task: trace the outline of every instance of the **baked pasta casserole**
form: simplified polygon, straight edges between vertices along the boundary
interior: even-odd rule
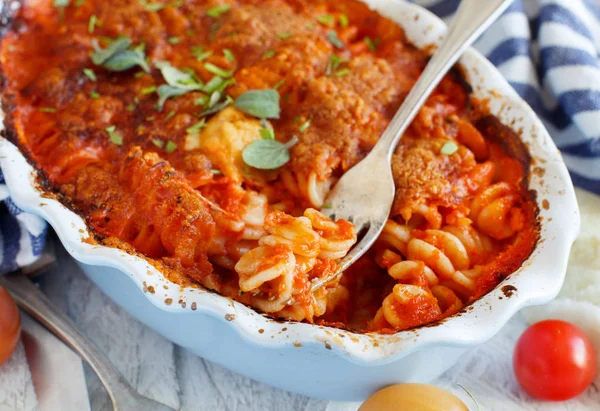
[[[4,136],[17,145],[39,171],[44,188],[87,221],[94,242],[143,256],[179,285],[204,287],[277,318],[345,327],[357,331],[393,332],[443,319],[488,292],[526,260],[538,240],[535,200],[527,188],[529,157],[516,135],[488,113],[486,102],[474,99],[458,68],[446,76],[407,131],[392,160],[396,194],[390,218],[376,245],[338,280],[312,293],[310,284],[334,273],[338,262],[358,240],[355,228],[348,221],[332,221],[321,213],[329,191],[343,173],[360,161],[372,148],[427,63],[428,54],[410,44],[399,26],[354,0],[25,0],[3,27],[0,49],[2,104],[6,114]]]

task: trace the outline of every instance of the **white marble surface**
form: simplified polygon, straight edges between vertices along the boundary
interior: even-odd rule
[[[228,371],[219,366],[203,360],[176,346],[138,322],[104,296],[81,272],[63,250],[58,249],[58,266],[43,278],[42,288],[76,323],[81,329],[105,351],[118,368],[139,392],[183,411],[210,410],[271,410],[276,411],[297,410],[336,411],[357,410],[357,404],[329,403],[289,393],[269,387]],[[435,383],[456,393],[474,410],[478,409],[456,384],[464,385],[477,399],[482,410],[538,410],[542,411],[592,410],[600,408],[600,380],[578,399],[562,403],[543,403],[528,397],[518,386],[512,374],[511,355],[514,343],[526,326],[520,316],[511,321],[496,337],[467,355],[460,365]],[[0,369],[0,411],[31,411],[39,409],[22,347],[19,347],[12,359]],[[105,411],[112,410],[108,397],[96,376],[86,368],[86,377],[93,411]]]

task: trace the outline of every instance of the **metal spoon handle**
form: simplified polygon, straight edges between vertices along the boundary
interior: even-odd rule
[[[388,155],[390,159],[398,142],[427,99],[450,69],[464,52],[475,40],[514,0],[462,0],[448,30],[447,34],[402,105],[393,118],[373,150],[382,151]]]
[[[141,396],[134,390],[104,354],[80,332],[72,321],[57,309],[55,305],[27,278],[21,275],[10,275],[8,276],[0,276],[0,285],[8,290],[20,307],[58,337],[69,346],[87,362],[97,374],[108,393],[114,406],[115,411],[126,411],[136,409],[142,409],[150,411],[174,411],[168,407]]]

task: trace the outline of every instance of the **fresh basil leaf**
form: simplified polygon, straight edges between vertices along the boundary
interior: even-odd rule
[[[158,107],[162,112],[165,102],[170,98],[180,96],[187,93],[189,90],[179,88],[166,85],[162,85],[157,89],[157,93],[159,97],[158,103]]]
[[[150,68],[146,61],[143,53],[139,51],[126,50],[118,53],[114,55],[109,59],[102,64],[103,67],[111,71],[115,71],[119,72],[128,70],[136,66],[140,66],[145,72],[150,72]]]
[[[290,160],[289,148],[296,144],[299,140],[294,136],[288,143],[283,144],[275,140],[263,139],[255,141],[247,146],[242,153],[242,157],[245,163],[252,167],[263,170],[271,170],[279,168],[288,163]]]
[[[234,105],[238,109],[248,114],[258,118],[265,118],[278,119],[280,115],[280,100],[279,93],[273,89],[269,89],[265,90],[255,90],[247,91],[236,99]]]
[[[70,4],[70,0],[54,0],[53,5],[53,6],[58,8],[63,7],[68,7]]]
[[[101,65],[114,56],[119,53],[128,49],[131,45],[131,40],[127,37],[122,36],[109,43],[111,44],[104,49],[100,49],[97,45],[95,45],[96,51],[91,57],[92,61],[95,65]]]

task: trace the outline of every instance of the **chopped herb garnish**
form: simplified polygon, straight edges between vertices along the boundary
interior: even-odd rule
[[[192,36],[196,34],[196,31],[193,29],[187,29],[185,33],[186,33],[187,36]]]
[[[292,33],[292,32],[287,31],[289,32],[283,32],[277,33],[277,35],[279,38],[284,40],[287,39],[291,38],[293,34]]]
[[[275,138],[275,133],[273,128],[268,126],[260,129],[260,134],[263,139],[270,140],[274,140]]]
[[[211,94],[216,91],[222,91],[222,87],[225,82],[225,81],[222,77],[218,76],[214,76],[208,83],[206,83],[202,89],[202,91]]]
[[[451,155],[457,152],[459,148],[457,144],[453,142],[446,142],[443,146],[440,152],[443,155]]]
[[[149,1],[145,0],[139,0],[139,3],[147,10],[152,12],[156,12],[162,10],[165,6],[166,8],[166,4],[160,3],[150,3]]]
[[[277,169],[286,164],[290,161],[289,149],[298,142],[298,138],[295,135],[288,143],[283,144],[275,140],[263,139],[254,141],[245,148],[242,153],[242,157],[245,163],[250,166],[258,169],[267,170]]]
[[[172,118],[175,114],[175,111],[171,111],[165,116],[164,120],[167,121]]]
[[[157,138],[154,138],[151,140],[153,144],[157,147],[162,149],[164,146],[164,142],[161,140]]]
[[[307,121],[302,124],[299,128],[300,133],[302,133],[306,131],[310,126],[312,119],[308,119]]]
[[[132,103],[126,106],[126,110],[131,112],[135,111],[136,107],[136,105]]]
[[[305,25],[305,28],[312,31],[313,29],[314,31],[314,24],[310,23],[309,23]]]
[[[123,144],[123,137],[117,132],[116,131],[116,126],[112,125],[104,129],[108,132],[110,141],[114,144],[119,146]]]
[[[202,61],[212,56],[213,55],[213,51],[208,50],[200,53],[194,56],[196,57],[198,61]]]
[[[117,54],[128,49],[131,45],[131,40],[127,37],[122,36],[115,39],[109,39],[109,45],[104,49],[100,49],[96,44],[95,49],[95,53],[93,53],[92,58],[93,63],[97,65],[101,65]]]
[[[321,208],[326,209],[331,209],[332,207],[332,205],[330,204],[326,204]]]
[[[85,0],[76,0],[74,4],[76,8],[77,7],[78,7],[82,6],[85,2]]]
[[[189,134],[193,134],[197,133],[203,128],[206,126],[206,118],[202,118],[200,121],[191,126],[192,127],[187,128],[186,132]]]
[[[217,91],[214,91],[209,98],[208,107],[212,107],[218,103],[221,99],[221,92]]]
[[[177,1],[172,1],[169,5],[172,7],[177,8],[181,7],[184,3],[184,1],[182,0],[175,0]]]
[[[317,21],[322,24],[328,26],[332,27],[335,23],[335,18],[334,16],[330,14],[325,14],[327,15],[322,15],[318,17],[317,16]]]
[[[216,22],[212,24],[209,36],[209,40],[214,40],[216,33],[219,29],[220,27],[220,23],[218,22]]]
[[[165,148],[165,152],[169,154],[173,153],[177,148],[177,144],[172,141],[169,140],[166,145]]]
[[[100,98],[100,94],[95,91],[91,91],[90,93],[90,97],[94,99],[96,99]]]
[[[262,59],[266,59],[274,57],[276,55],[276,51],[272,49],[269,49],[263,54]]]
[[[379,41],[375,40],[375,41],[373,40],[369,37],[365,37],[364,40],[368,47],[370,51],[374,52],[378,49],[377,48]]]
[[[206,109],[202,111],[198,114],[201,118],[202,117],[214,114],[222,110],[227,107],[231,104],[231,100],[227,99]]]
[[[348,60],[340,58],[340,57],[334,54],[332,54],[328,63],[326,70],[326,75],[331,75],[335,73],[341,64],[349,62],[348,61]]]
[[[147,121],[154,121],[155,119],[155,117],[153,116],[149,116],[144,119]]]
[[[88,32],[90,33],[94,33],[95,29],[95,27],[100,27],[103,25],[102,24],[98,19],[96,15],[92,15],[89,20],[88,25]]]
[[[219,67],[211,63],[206,63],[204,64],[204,68],[211,73],[221,77],[227,78],[233,76],[233,70],[226,70]]]
[[[81,71],[92,81],[97,81],[97,78],[95,73],[92,69],[88,68],[85,68]]]
[[[293,120],[295,124],[296,123],[299,123],[301,119],[299,116],[295,116]]]
[[[55,113],[56,111],[56,109],[55,108],[47,107],[40,107],[39,110],[40,112],[51,113]]]
[[[175,45],[179,43],[180,42],[180,38],[176,36],[172,36],[174,37],[169,37],[167,40],[170,44]]]
[[[134,74],[134,78],[138,79],[144,76],[145,73],[143,72],[138,72]]]
[[[343,68],[345,69],[338,70],[335,74],[336,77],[342,77],[347,75],[351,73],[351,70],[348,68]]]
[[[343,28],[345,28],[349,26],[349,19],[346,14],[341,14],[339,17],[340,26]]]
[[[204,95],[201,96],[194,100],[194,105],[197,106],[205,106],[208,104],[209,98],[208,96]]]
[[[223,173],[219,170],[215,169],[211,169],[210,172],[215,175],[220,175]]]
[[[332,45],[333,45],[337,48],[341,49],[344,47],[344,43],[340,40],[336,31],[332,30],[330,30],[327,35],[328,39]]]
[[[53,5],[53,6],[59,10],[59,15],[61,24],[64,24],[65,16],[65,14],[64,9],[69,6],[70,2],[70,0],[54,0]]]
[[[279,93],[273,89],[266,90],[255,90],[247,91],[236,99],[234,104],[236,108],[246,113],[258,118],[272,118],[277,119],[280,115],[280,100]]]
[[[232,51],[228,49],[224,49],[223,52],[224,56],[230,61],[232,61],[232,62],[236,60],[235,56]]]
[[[141,89],[140,93],[142,94],[140,95],[145,95],[153,93],[156,91],[157,91],[157,87],[154,85]]]
[[[231,9],[231,5],[225,4],[223,5],[217,6],[208,10],[207,15],[215,19],[226,13]]]
[[[278,89],[286,82],[286,79],[285,78],[280,80],[272,87],[277,90]]]

